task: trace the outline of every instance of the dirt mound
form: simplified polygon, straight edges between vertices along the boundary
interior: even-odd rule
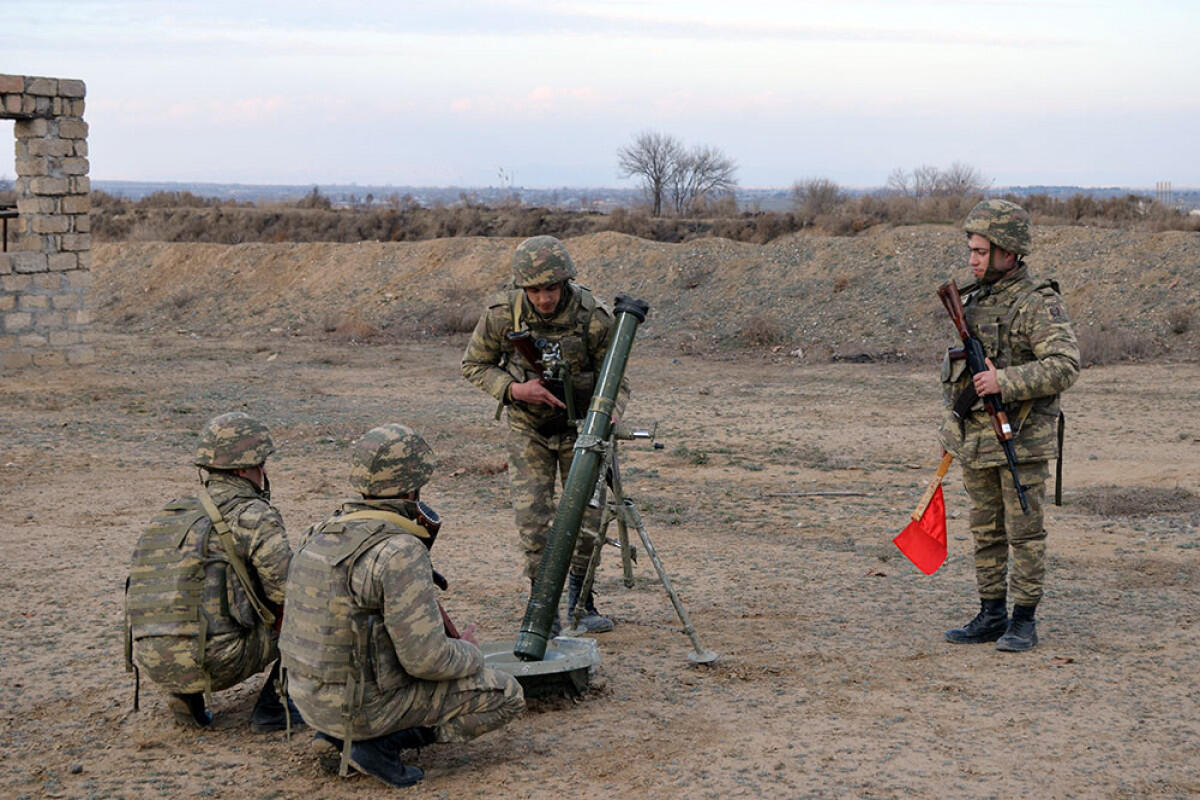
[[[949,277],[967,280],[962,235],[950,225],[881,229],[855,238],[793,235],[760,246],[714,238],[669,245],[609,232],[568,239],[583,281],[606,300],[623,291],[649,301],[652,312],[639,337],[688,352],[710,352],[744,345],[766,347],[807,359],[895,360],[935,353],[947,337],[949,327],[933,290]],[[515,239],[468,237],[417,242],[384,242],[226,245],[146,243],[100,244],[94,250],[95,298],[98,320],[122,333],[184,329],[204,335],[276,331],[368,339],[437,335],[469,330],[488,291],[504,283]],[[1146,233],[1066,227],[1039,228],[1030,264],[1035,274],[1059,280],[1083,339],[1099,361],[1164,354],[1192,358],[1198,344],[1193,310],[1200,299],[1195,281],[1197,233]]]

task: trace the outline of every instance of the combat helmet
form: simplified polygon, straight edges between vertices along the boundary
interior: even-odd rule
[[[423,438],[411,428],[397,423],[390,423],[372,429],[356,442],[352,451],[350,481],[354,490],[365,496],[378,498],[397,497],[414,492],[427,482],[434,470],[435,462],[432,450]]]
[[[1020,256],[1028,255],[1031,250],[1031,223],[1029,214],[1017,204],[1001,199],[989,199],[978,203],[968,214],[963,226],[967,234],[977,234],[987,239],[996,246]]]
[[[543,235],[525,239],[514,251],[512,263],[513,282],[516,287],[544,286],[571,279],[576,276],[576,269],[572,259],[562,242],[553,236]]]
[[[264,424],[242,412],[230,412],[216,417],[209,421],[201,433],[194,461],[196,466],[211,469],[231,470],[261,466],[276,449]]]

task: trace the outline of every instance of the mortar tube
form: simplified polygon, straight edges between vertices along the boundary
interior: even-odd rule
[[[611,433],[613,409],[638,325],[644,321],[649,305],[626,295],[619,295],[614,306],[615,324],[583,427],[575,443],[575,453],[533,585],[529,602],[513,652],[517,658],[526,661],[543,661],[577,540],[582,519],[593,493],[600,463],[603,457],[603,443]]]

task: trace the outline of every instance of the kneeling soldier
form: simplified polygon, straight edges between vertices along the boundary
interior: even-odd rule
[[[440,525],[437,515],[419,500],[419,492],[434,470],[433,452],[422,437],[404,425],[390,424],[369,430],[352,450],[351,485],[363,498],[346,502],[327,520],[307,532],[295,556],[288,582],[289,603],[280,642],[290,695],[322,742],[341,749],[340,774],[346,776],[349,766],[398,788],[419,782],[424,772],[400,762],[400,750],[440,742],[463,742],[506,724],[524,709],[524,696],[515,678],[484,666],[483,655],[467,631],[460,639],[440,608],[429,553]]]
[[[139,670],[170,693],[169,705],[179,723],[207,728],[214,716],[206,707],[206,694],[240,684],[278,659],[276,619],[281,614],[291,553],[279,512],[271,504],[265,461],[275,449],[266,426],[242,412],[233,412],[216,417],[204,427],[194,464],[206,472],[198,495],[173,500],[156,516],[138,541],[126,587],[126,669]],[[277,663],[264,685],[251,716],[252,729],[259,732],[282,730],[288,718],[276,692]],[[300,724],[299,715],[293,715],[292,725]]]

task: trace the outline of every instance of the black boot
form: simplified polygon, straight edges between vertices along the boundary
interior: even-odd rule
[[[204,694],[198,692],[185,694],[171,694],[168,701],[168,705],[178,723],[190,727],[205,728],[212,724],[213,714],[205,708]]]
[[[393,787],[402,788],[414,785],[423,779],[424,771],[414,766],[406,766],[400,761],[395,739],[397,733],[372,739],[356,740],[351,743],[349,764],[356,770],[373,777]],[[343,741],[327,734],[317,732],[317,739],[327,742],[340,752],[343,746]],[[408,729],[402,733],[419,729]]]
[[[286,711],[276,689],[276,684],[279,674],[279,662],[277,661],[268,676],[261,690],[251,714],[250,720],[252,731],[258,733],[267,733],[286,730],[288,726],[288,715],[290,715],[290,723],[293,728],[304,727],[305,723],[299,711],[289,697]]]
[[[613,621],[609,618],[600,615],[594,604],[594,595],[590,591],[581,609],[577,631],[585,633],[601,633],[613,630]],[[569,576],[568,605],[568,623],[573,625],[574,621],[572,616],[583,586],[585,576],[572,573]]]
[[[398,750],[409,749],[417,749],[436,743],[436,734],[434,728],[427,726],[418,726],[400,730],[387,736]]]
[[[1014,605],[1012,618],[1004,634],[996,643],[996,650],[1011,652],[1023,652],[1032,649],[1038,642],[1034,617],[1036,606]]]
[[[948,630],[945,634],[946,641],[953,643],[980,643],[996,641],[1004,634],[1008,626],[1005,597],[994,599],[981,599],[981,611],[965,627]]]

